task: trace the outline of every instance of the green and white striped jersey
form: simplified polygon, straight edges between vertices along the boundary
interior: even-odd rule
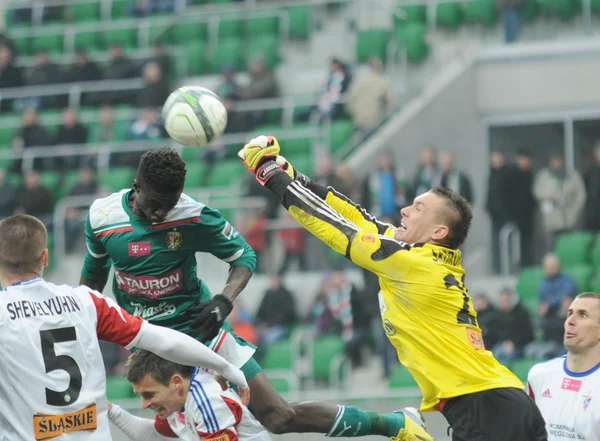
[[[81,277],[96,280],[106,279],[112,263],[114,269],[113,292],[118,304],[132,314],[140,316],[152,323],[189,333],[189,319],[184,313],[188,307],[212,298],[208,288],[197,276],[196,252],[207,252],[232,265],[243,265],[254,271],[256,263],[256,255],[242,236],[223,218],[219,212],[204,205],[183,194],[175,207],[171,210],[163,223],[156,224],[147,219],[136,216],[128,206],[128,198],[131,190],[123,190],[107,197],[96,200],[90,208],[85,228],[87,251]]]

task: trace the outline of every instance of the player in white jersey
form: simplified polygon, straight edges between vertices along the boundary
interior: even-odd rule
[[[112,300],[85,286],[73,287],[48,283],[41,276],[48,262],[47,233],[42,222],[31,216],[16,214],[0,222],[0,283],[5,288],[0,295],[0,441],[60,440],[105,441],[111,439],[107,414],[105,369],[97,339],[113,342],[129,348],[134,347],[146,349],[178,363],[201,366],[215,370],[248,393],[246,380],[241,371],[194,339],[176,331],[152,325],[141,318],[132,316],[122,309]]]
[[[212,375],[200,369],[173,363],[147,351],[138,351],[129,358],[127,365],[127,378],[132,383],[134,391],[142,397],[142,407],[152,409],[156,413],[155,420],[135,416],[114,405],[110,408],[109,415],[110,420],[134,441],[156,441],[168,438],[177,438],[189,441],[271,441],[270,433],[256,419],[235,392],[228,388],[224,381],[221,385],[215,381]]]
[[[594,441],[600,440],[600,293],[584,293],[577,296],[570,306],[565,324],[564,344],[567,351],[566,355],[536,365],[530,370],[528,378],[528,387],[530,395],[536,402],[546,422],[549,441],[579,440]]]

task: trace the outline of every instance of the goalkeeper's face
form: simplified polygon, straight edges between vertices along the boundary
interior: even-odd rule
[[[431,192],[427,192],[415,198],[412,205],[406,207],[401,210],[401,223],[395,233],[394,238],[410,244],[415,243],[443,243],[448,234],[448,227],[439,221],[443,217],[439,215],[444,211],[445,201],[437,195]]]

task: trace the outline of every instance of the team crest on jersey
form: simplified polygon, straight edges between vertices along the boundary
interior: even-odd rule
[[[166,233],[165,240],[166,246],[171,250],[177,250],[181,246],[183,242],[183,238],[182,233],[175,230],[174,231],[168,232]]]
[[[589,405],[591,401],[592,397],[588,395],[584,395],[583,408],[585,411]]]

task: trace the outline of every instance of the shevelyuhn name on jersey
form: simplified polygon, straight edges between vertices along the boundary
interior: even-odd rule
[[[51,316],[82,311],[81,307],[73,296],[57,296],[50,299],[40,302],[25,300],[21,300],[9,303],[6,308],[9,314],[9,318],[12,320],[23,318],[28,318],[44,316]]]

